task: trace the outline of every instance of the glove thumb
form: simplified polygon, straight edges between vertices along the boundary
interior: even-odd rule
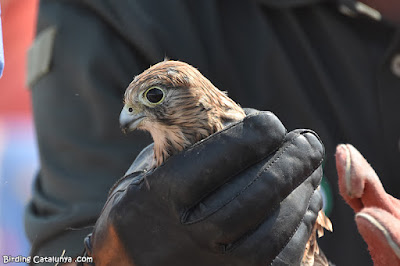
[[[336,164],[339,181],[339,190],[341,195],[345,200],[353,209],[356,213],[365,207],[376,207],[385,210],[400,219],[400,201],[394,198],[390,195],[386,193],[378,176],[359,151],[349,144],[340,144],[336,150]]]

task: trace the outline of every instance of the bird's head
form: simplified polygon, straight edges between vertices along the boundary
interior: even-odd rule
[[[138,129],[150,132],[154,141],[154,151],[157,167],[169,156],[175,153],[223,128],[224,122],[240,120],[245,116],[243,110],[224,93],[219,90],[195,68],[185,63],[178,61],[163,61],[151,67],[135,77],[126,90],[124,98],[124,106],[120,115],[120,124],[124,131],[129,131]]]

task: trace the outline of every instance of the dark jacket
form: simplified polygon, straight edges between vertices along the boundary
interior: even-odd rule
[[[351,0],[341,4],[324,0],[196,1],[151,1],[147,0],[117,1],[106,0],[64,1],[42,0],[38,22],[38,35],[54,26],[54,38],[47,42],[52,48],[47,62],[38,62],[48,66],[47,70],[30,74],[34,115],[40,152],[41,169],[34,183],[33,197],[26,209],[25,219],[27,234],[33,244],[31,253],[59,256],[64,248],[68,255],[75,256],[82,250],[82,239],[91,229],[106,198],[107,191],[116,180],[122,176],[141,149],[151,141],[150,137],[142,133],[135,133],[125,136],[119,131],[118,116],[122,106],[123,92],[134,76],[165,57],[185,61],[196,67],[220,89],[228,91],[231,98],[243,106],[273,111],[289,130],[296,128],[311,128],[319,134],[326,147],[325,177],[333,195],[326,193],[334,230],[319,241],[328,258],[339,265],[372,265],[365,243],[356,230],[352,211],[339,196],[334,161],[335,146],[340,143],[352,143],[368,159],[379,175],[387,191],[396,197],[400,198],[400,180],[398,176],[400,125],[400,78],[394,62],[400,53],[400,33],[394,26],[357,12]]]

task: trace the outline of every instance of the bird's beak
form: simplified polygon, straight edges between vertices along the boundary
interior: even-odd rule
[[[125,105],[120,114],[120,119],[119,117],[120,125],[121,129],[125,132],[134,130],[138,127],[140,123],[145,117],[145,116],[142,112],[137,113],[133,110],[130,108],[126,106]]]

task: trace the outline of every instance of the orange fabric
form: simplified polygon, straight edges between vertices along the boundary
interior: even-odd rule
[[[28,49],[31,44],[34,37],[38,4],[38,0],[1,0],[1,14],[3,30],[3,38],[5,65],[3,75],[0,79],[0,115],[17,114],[30,114],[31,111],[30,96],[29,90],[25,87],[26,71],[26,54]]]
[[[101,241],[96,241],[93,244],[93,249],[91,254],[88,254],[93,257],[94,262],[97,266],[118,265],[135,266],[128,254],[126,253],[125,248],[118,235],[113,225],[107,225],[106,229],[102,233],[98,232],[102,239]]]

